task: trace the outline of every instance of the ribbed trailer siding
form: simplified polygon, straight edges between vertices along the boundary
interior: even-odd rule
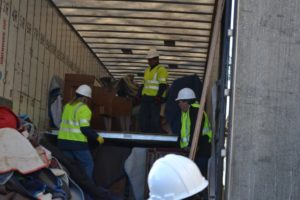
[[[13,100],[13,111],[19,114],[27,113],[41,129],[46,129],[48,121],[47,111],[48,99],[48,92],[52,77],[56,75],[64,79],[64,73],[76,73],[96,75],[97,77],[101,77],[109,75],[104,68],[56,9],[49,0],[2,0],[0,12],[0,42],[1,46],[0,59],[0,96]]]

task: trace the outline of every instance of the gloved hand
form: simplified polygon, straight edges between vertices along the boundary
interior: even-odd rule
[[[99,143],[99,144],[103,144],[104,142],[104,138],[100,136],[99,137],[98,135],[97,140]]]
[[[155,104],[160,105],[162,102],[162,97],[158,96],[157,97],[156,95],[154,100]]]

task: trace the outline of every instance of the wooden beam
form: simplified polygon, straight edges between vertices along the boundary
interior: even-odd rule
[[[192,144],[189,156],[190,159],[194,160],[195,158],[199,138],[200,134],[200,129],[202,121],[205,103],[206,101],[207,93],[211,75],[213,62],[215,53],[215,49],[219,35],[220,31],[222,16],[224,5],[225,0],[218,0],[217,5],[216,14],[214,22],[212,35],[211,44],[209,50],[209,55],[207,65],[206,73],[205,75],[203,89],[200,101],[200,107],[198,112],[197,119],[196,123],[192,140]]]

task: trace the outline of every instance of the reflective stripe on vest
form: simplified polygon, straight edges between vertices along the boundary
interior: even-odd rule
[[[189,114],[189,110],[186,112],[182,112],[181,119],[181,125],[182,123],[181,130],[181,134],[180,147],[183,148],[188,146],[190,139],[190,129],[191,123]],[[209,120],[207,115],[206,112],[203,112],[204,116],[204,123],[202,131],[202,136],[207,135],[208,137],[209,143],[211,143],[212,137],[212,132]],[[195,103],[191,105],[191,106],[195,108],[199,108],[200,106],[200,104]]]
[[[89,109],[86,105],[81,102],[80,102],[73,105],[67,104],[63,112],[62,121],[60,127],[60,129],[58,135],[58,139],[68,140],[75,141],[83,142],[87,142],[87,139],[85,135],[81,132],[80,127],[87,126],[89,126],[89,121],[91,113]],[[81,113],[82,112],[86,112],[88,117],[88,119],[78,119],[78,114],[77,116],[79,109]]]
[[[180,147],[183,148],[188,146],[190,138],[190,131],[191,123],[189,114],[189,110],[186,112],[182,112],[181,117],[181,132]]]
[[[166,83],[166,78],[168,77],[156,77],[158,76],[158,72],[161,67],[164,67],[161,65],[156,65],[152,70],[149,66],[146,70],[144,76],[144,86],[142,91],[142,95],[152,96],[156,96],[159,89],[159,84],[162,83]]]

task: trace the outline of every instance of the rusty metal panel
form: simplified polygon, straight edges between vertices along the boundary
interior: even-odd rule
[[[71,30],[69,26],[67,24],[66,29],[66,41],[65,56],[64,62],[65,64],[65,73],[71,73],[71,69],[69,68],[68,63],[70,52],[71,36]]]
[[[73,31],[72,34],[71,46],[70,57],[70,66],[73,71],[75,71],[75,73],[80,73],[80,70],[79,72],[77,66],[74,65],[74,62],[76,50],[75,47],[76,49],[76,45],[78,41],[78,39],[75,33]]]
[[[65,58],[66,41],[67,40],[66,35],[66,28],[67,26],[63,21],[62,25],[61,42],[61,47],[60,45],[61,51],[61,57],[60,55],[61,59],[60,57],[61,63],[61,71],[60,74],[61,72],[64,79],[64,76],[65,72],[66,74],[66,68],[64,60]]]
[[[38,42],[37,63],[37,75],[36,80],[35,97],[35,101],[34,112],[33,121],[34,119],[36,125],[40,125],[40,111],[42,95],[42,90],[43,74],[44,68],[45,62],[44,64],[45,52],[45,45],[46,41],[45,40],[46,32],[47,12],[47,3],[45,0],[41,0],[40,9],[40,23],[38,37]]]
[[[32,45],[31,64],[29,76],[29,90],[28,94],[29,96],[27,108],[27,112],[32,119],[33,119],[34,115],[34,109],[36,105],[35,103],[36,101],[36,91],[37,83],[38,63],[39,43],[40,30],[41,16],[41,0],[35,0],[34,10],[34,14],[32,28]]]
[[[9,22],[10,14],[10,7],[11,3],[10,0],[2,0],[0,3],[1,4],[0,11],[0,51],[0,96],[4,96],[4,85],[6,78],[6,71],[8,70],[6,67],[7,53],[8,33]]]
[[[45,128],[46,122],[47,102],[48,80],[49,76],[50,56],[50,48],[51,38],[52,30],[51,32],[52,25],[52,21],[53,9],[48,2],[47,9],[46,29],[45,42],[45,49],[44,66],[42,84],[41,102],[40,117],[40,122],[39,127],[41,128]]]
[[[21,97],[19,113],[27,113],[27,108],[29,97],[29,88],[30,70],[31,66],[32,50],[33,31],[32,30],[34,15],[35,1],[33,0],[28,0],[27,3],[27,10],[25,24],[25,40],[24,55],[22,68],[21,85]]]
[[[92,61],[91,63],[92,59],[92,54],[88,54],[87,63],[88,67],[89,65],[90,70],[90,74],[95,74],[97,78],[97,74],[94,72],[97,72],[93,69],[95,69],[92,65]]]
[[[56,70],[55,61],[56,42],[57,26],[57,14],[54,7],[53,6],[49,6],[52,8],[52,18],[51,33],[49,49],[50,55],[49,69],[48,78],[48,92],[50,88],[49,88],[51,80],[54,74],[57,74]]]
[[[57,23],[56,31],[55,36],[56,34],[56,39],[54,44],[55,48],[54,55],[55,59],[54,60],[54,73],[62,78],[63,78],[62,74],[60,72],[60,60],[59,55],[61,51],[60,47],[61,39],[61,22],[62,24],[61,18],[56,10],[54,13],[55,16],[57,16],[56,25]]]
[[[80,46],[79,47],[80,42],[78,37],[74,34],[75,38],[74,37],[73,47],[72,62],[75,69],[82,69],[81,66],[80,67],[77,63],[78,54]]]
[[[85,48],[81,40],[80,42],[79,40],[78,45],[78,64],[77,64],[79,68],[83,69],[82,70],[86,71],[86,69],[82,64],[83,57],[83,53]]]
[[[58,17],[57,12],[53,6],[53,19],[52,24],[51,45],[50,50],[51,54],[50,65],[49,70],[50,68],[49,79],[49,86],[51,81],[53,75],[58,75],[58,66],[56,64],[56,51],[57,47],[56,45],[57,41],[57,37]],[[48,89],[50,89],[49,87]]]
[[[62,49],[65,44],[64,40],[63,39],[64,30],[63,32],[64,25],[63,27],[64,22],[62,18],[60,16],[58,19],[58,32],[57,41],[57,45],[59,49],[58,53],[57,51],[57,55],[59,62],[59,74],[62,79],[64,78],[63,66],[62,57],[63,53]]]
[[[9,98],[7,99],[12,99],[12,93],[14,77],[14,68],[16,56],[17,40],[18,27],[19,19],[18,14],[19,16],[19,6],[20,0],[15,0],[17,1],[10,1],[10,11],[9,15],[10,15],[9,19],[8,30],[8,38],[7,51],[6,70],[6,74],[4,84],[4,97]]]
[[[71,28],[69,29],[70,33],[70,41],[69,50],[68,63],[67,61],[68,67],[72,73],[76,73],[71,63],[73,55],[74,39],[74,34],[72,33]]]
[[[86,49],[83,49],[82,54],[81,53],[82,60],[81,64],[82,68],[84,68],[85,73],[87,73],[87,68],[86,67],[88,66],[85,66],[85,59],[86,53]]]
[[[23,73],[22,72],[23,68],[22,68],[24,60],[25,40],[25,30],[26,24],[27,4],[27,0],[23,0],[25,1],[20,1],[19,8],[19,14],[18,16],[19,20],[17,32],[17,47],[15,52],[16,56],[15,62],[14,65],[14,72],[13,91],[12,95],[13,101],[13,108],[14,112],[19,113],[20,109],[20,104],[23,100],[23,96],[21,96],[21,89],[22,81],[21,83]]]
[[[63,69],[62,54],[63,50],[62,52],[62,47],[65,43],[64,44],[62,37],[63,39],[63,23],[64,23],[61,17],[59,15],[58,20],[58,26],[57,30],[58,28],[57,37],[57,49],[56,53],[57,59],[57,63],[59,67],[58,69],[59,71],[58,70],[59,75],[62,79],[64,78]]]
[[[96,66],[94,66],[90,65],[91,56],[90,52],[88,52],[86,60],[86,64],[89,68],[89,73],[91,74],[95,73],[96,77],[98,75],[94,72],[96,72],[95,68],[96,70]]]
[[[79,45],[80,50],[79,48],[79,64],[78,64],[81,68],[85,68],[83,66],[83,54],[84,50],[83,45],[81,42]]]

